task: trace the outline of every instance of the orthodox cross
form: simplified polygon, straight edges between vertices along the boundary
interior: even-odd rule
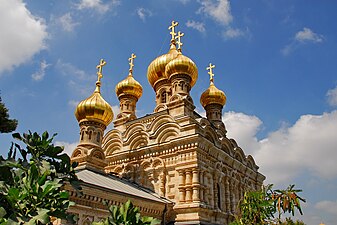
[[[102,77],[103,76],[102,73],[103,66],[104,66],[106,65],[106,61],[103,59],[101,59],[99,65],[98,65],[95,67],[99,70],[97,72],[98,78],[97,82],[100,82],[100,80]]]
[[[178,50],[179,48],[181,51],[181,47],[183,44],[181,41],[181,37],[185,36],[183,35],[185,34],[179,31],[176,37],[178,46]]]
[[[175,28],[178,24],[178,22],[172,21],[171,24],[168,29],[172,31],[170,32],[171,36],[171,40],[174,40],[175,38],[176,33],[175,32]]]
[[[134,60],[136,57],[137,56],[133,53],[132,53],[130,58],[129,59],[129,63],[130,67],[129,71],[132,72],[133,71],[134,63],[133,65]]]
[[[212,65],[210,62],[209,67],[205,68],[209,71],[208,73],[210,76],[210,81],[213,82],[214,73],[213,73],[212,69],[215,68],[215,65]]]

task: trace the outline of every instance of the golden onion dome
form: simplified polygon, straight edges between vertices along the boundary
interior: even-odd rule
[[[200,101],[201,105],[205,108],[207,105],[214,104],[218,104],[224,106],[226,102],[226,96],[223,91],[222,91],[215,87],[213,78],[214,76],[212,69],[216,67],[210,63],[209,66],[208,68],[207,66],[207,70],[209,70],[208,74],[210,75],[210,85],[208,89],[201,94]]]
[[[204,107],[210,104],[219,104],[223,106],[225,105],[226,101],[226,96],[223,91],[222,91],[215,87],[214,83],[212,81],[208,89],[201,94],[200,101],[201,105]]]
[[[185,74],[191,77],[191,82],[190,84],[192,88],[195,84],[197,80],[198,76],[198,70],[196,65],[191,59],[186,56],[184,56],[180,51],[177,56],[166,65],[166,73],[167,77],[169,77],[176,74]]]
[[[169,79],[166,75],[165,70],[166,65],[178,55],[178,52],[175,45],[174,41],[175,40],[171,41],[171,45],[170,49],[168,53],[160,56],[153,60],[148,67],[147,76],[149,82],[152,87],[154,87],[157,82],[164,79]]]
[[[142,95],[142,91],[143,91],[142,87],[139,82],[135,80],[130,72],[126,79],[123,80],[116,85],[115,91],[118,98],[125,95],[129,95],[133,96],[137,98],[137,101]]]
[[[101,60],[99,65],[96,67],[100,70],[97,72],[98,78],[98,79],[96,83],[96,88],[93,94],[88,98],[80,102],[77,106],[75,111],[75,115],[79,123],[87,121],[92,121],[100,123],[106,126],[110,124],[113,119],[113,111],[111,106],[105,101],[101,95],[100,90],[101,83],[100,80],[102,77],[102,67],[107,63],[103,60]]]

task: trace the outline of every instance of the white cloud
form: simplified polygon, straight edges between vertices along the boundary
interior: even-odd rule
[[[281,53],[285,56],[289,55],[292,52],[302,44],[305,43],[318,43],[323,42],[323,35],[318,34],[313,32],[311,29],[304,27],[303,30],[297,32],[292,39],[292,41],[283,48],[281,49]]]
[[[43,79],[45,75],[45,72],[47,68],[48,67],[52,64],[48,64],[45,59],[40,62],[40,66],[39,68],[36,72],[32,74],[32,79],[36,81],[39,81]]]
[[[142,21],[145,22],[145,21],[147,17],[151,17],[153,14],[149,9],[147,9],[140,7],[142,8],[139,8],[136,10],[137,14]]]
[[[315,204],[315,208],[330,213],[334,215],[337,215],[337,201],[333,201],[325,200],[323,201],[318,202]]]
[[[56,24],[58,24],[64,31],[68,32],[72,32],[76,26],[77,26],[81,23],[77,22],[75,22],[71,14],[69,13],[67,13],[56,19]]]
[[[57,69],[63,74],[61,75],[73,76],[77,79],[82,80],[87,80],[91,78],[93,78],[89,76],[89,75],[82,70],[79,69],[75,66],[69,63],[64,62],[60,59],[59,58],[56,64],[56,69]]]
[[[302,31],[297,32],[295,36],[295,40],[302,42],[322,42],[323,40],[323,36],[319,34],[313,32],[311,29],[304,27]]]
[[[209,0],[200,0],[200,4],[202,5],[198,12],[202,12],[209,16],[216,21],[225,26],[229,25],[232,22],[233,18],[230,11],[230,2],[227,0],[215,0],[217,1]]]
[[[91,76],[84,71],[69,63],[63,62],[63,61],[59,59],[56,64],[55,67],[58,71],[68,79],[68,85],[70,89],[73,93],[77,95],[81,98],[90,96],[90,95],[93,91],[95,87],[95,79],[97,79],[97,75],[93,74]]]
[[[248,28],[247,28],[246,32],[241,29],[237,28],[233,28],[231,25],[234,19],[231,13],[231,9],[229,0],[199,0],[200,5],[202,6],[198,9],[197,13],[203,13],[207,16],[211,18],[218,23],[224,27],[224,29],[222,33],[221,33],[225,41],[226,40],[235,39],[246,36],[248,33],[249,35]],[[192,28],[198,29],[197,28],[197,24],[189,24],[196,26]],[[199,28],[201,29],[205,28],[203,26]]]
[[[233,39],[245,36],[245,32],[237,28],[229,28],[223,32],[223,35],[225,39]]]
[[[337,86],[333,89],[328,90],[327,94],[326,94],[329,105],[335,107],[337,106]]]
[[[227,131],[227,137],[234,138],[237,142],[244,150],[246,154],[250,154],[254,153],[254,151],[258,149],[258,141],[256,137],[257,132],[259,131],[262,124],[262,122],[258,117],[230,111],[223,114],[223,121],[225,124]]]
[[[240,113],[231,112],[224,116],[224,120],[228,130],[228,136],[238,140],[239,145],[248,148],[246,152],[253,155],[257,163],[261,167],[260,171],[267,176],[267,182],[277,183],[284,182],[288,182],[299,175],[303,172],[308,172],[312,175],[324,178],[332,178],[337,177],[337,164],[334,162],[337,157],[337,153],[336,149],[337,143],[336,135],[337,131],[337,110],[329,113],[325,113],[321,115],[303,115],[291,126],[287,127],[283,127],[271,133],[265,139],[257,140],[256,135],[261,125],[258,118]]]
[[[193,20],[188,20],[185,25],[188,27],[192,28],[202,33],[204,33],[206,31],[205,26],[205,24],[201,22],[197,22]]]
[[[79,4],[77,4],[77,7],[79,10],[83,10],[88,9],[94,10],[100,14],[104,14],[107,12],[112,8],[120,4],[120,1],[118,0],[111,0],[110,2],[106,3],[102,3],[102,1],[100,0],[81,0]]]
[[[55,144],[55,146],[64,146],[64,152],[67,153],[70,157],[72,154],[72,153],[77,146],[78,144],[78,142],[71,143],[60,141],[56,141]]]
[[[30,59],[37,53],[46,47],[45,40],[48,35],[46,31],[47,27],[42,19],[32,15],[21,0],[13,0],[9,1],[1,1],[0,8],[0,50],[0,73],[26,62]]]

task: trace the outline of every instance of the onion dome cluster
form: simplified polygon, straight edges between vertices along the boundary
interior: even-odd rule
[[[169,79],[173,75],[178,74],[182,74],[190,76],[191,80],[191,88],[195,84],[198,77],[198,72],[196,64],[189,58],[185,56],[181,53],[181,47],[182,43],[180,41],[180,37],[182,37],[183,33],[178,32],[177,37],[174,29],[179,23],[172,21],[172,25],[168,28],[172,30],[170,33],[172,36],[170,47],[170,49],[168,53],[160,56],[153,60],[148,67],[147,76],[149,83],[154,89],[156,84],[160,81]],[[177,43],[179,46],[177,50],[177,46],[176,48]],[[178,39],[178,41],[175,40]]]

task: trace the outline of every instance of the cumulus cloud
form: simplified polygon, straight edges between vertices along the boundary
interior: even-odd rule
[[[337,86],[333,89],[328,90],[327,94],[326,94],[329,105],[335,107],[337,106]]]
[[[64,152],[67,153],[70,157],[72,153],[77,146],[78,144],[78,142],[71,143],[67,142],[60,141],[56,141],[55,144],[55,146],[64,146]]]
[[[281,53],[285,56],[289,55],[292,52],[300,46],[305,43],[318,43],[323,42],[324,35],[318,34],[312,31],[311,29],[304,27],[303,30],[298,31],[294,36],[291,42],[281,49]]]
[[[39,52],[46,47],[45,41],[48,35],[46,31],[47,27],[42,19],[35,16],[28,10],[22,0],[13,0],[11,1],[1,1],[0,8],[0,28],[1,32],[0,35],[0,74],[6,70],[10,70],[14,67],[26,62]]]
[[[262,121],[258,117],[250,115],[247,115],[243,113],[230,111],[223,114],[223,121],[225,124],[227,131],[227,137],[234,138],[237,142],[244,150],[246,154],[252,154],[258,149],[259,145],[256,136],[262,125]]]
[[[63,15],[56,19],[56,24],[60,26],[62,29],[63,30],[67,32],[71,32],[75,30],[73,29],[80,24],[79,22],[75,22],[71,14],[72,13],[67,13]]]
[[[136,10],[137,14],[142,21],[145,22],[145,21],[147,17],[151,17],[153,15],[151,11],[149,9],[141,8],[143,7],[139,8]]]
[[[297,32],[295,36],[295,40],[302,42],[322,42],[323,40],[323,36],[319,34],[313,32],[311,29],[304,27],[303,30]]]
[[[75,66],[69,63],[65,62],[64,62],[60,59],[58,59],[55,67],[60,71],[62,75],[73,76],[77,79],[82,80],[86,80],[90,79],[89,75],[85,72],[83,70],[79,69]]]
[[[321,115],[303,115],[291,126],[287,127],[283,127],[271,133],[265,138],[261,140],[256,139],[256,135],[262,123],[258,118],[240,113],[231,112],[224,115],[224,121],[228,130],[228,136],[238,140],[238,145],[248,148],[246,152],[253,155],[258,165],[261,166],[261,172],[267,176],[267,182],[275,183],[288,182],[295,178],[303,172],[308,172],[312,175],[324,178],[332,178],[337,177],[337,166],[335,162],[337,155],[336,147],[337,143],[335,136],[337,132],[337,110],[329,113],[324,113]]]
[[[199,12],[202,12],[209,16],[216,21],[225,26],[229,25],[233,20],[233,16],[231,14],[230,8],[230,4],[229,0],[215,0],[217,1],[209,0],[201,0],[200,3],[202,5],[199,10]]]
[[[32,74],[32,79],[36,81],[39,81],[43,79],[45,75],[45,72],[47,68],[48,67],[52,64],[48,64],[45,59],[40,62],[40,66],[39,68],[36,72]]]
[[[99,13],[100,14],[105,14],[115,6],[116,6],[120,4],[120,1],[118,0],[112,0],[106,3],[102,3],[102,1],[100,0],[81,0],[79,4],[77,4],[77,8],[80,10],[93,10]]]
[[[234,39],[235,39],[246,36],[247,32],[244,31],[238,28],[233,28],[232,25],[231,25],[234,19],[231,13],[231,9],[229,0],[199,0],[200,5],[202,6],[198,9],[197,13],[202,13],[211,18],[218,23],[224,27],[224,31],[222,32],[222,36],[223,36],[225,40]]]
[[[204,33],[206,31],[205,26],[205,24],[201,22],[199,22],[192,20],[188,20],[185,25],[190,28],[192,28],[202,33]]]

